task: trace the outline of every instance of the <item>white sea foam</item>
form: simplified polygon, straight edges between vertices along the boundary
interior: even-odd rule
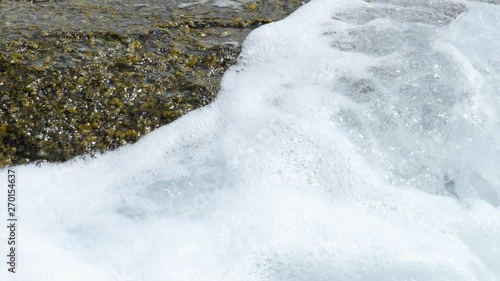
[[[15,280],[256,280],[500,280],[500,6],[449,0],[376,0],[368,2],[353,0],[313,0],[283,21],[261,27],[248,36],[239,63],[226,73],[218,101],[146,136],[137,143],[96,159],[53,165],[15,167],[19,182],[19,267]]]

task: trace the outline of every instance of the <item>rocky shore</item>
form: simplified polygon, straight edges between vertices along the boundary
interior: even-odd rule
[[[284,1],[216,1],[164,1],[156,0],[134,1],[112,1],[81,0],[77,1],[0,1],[0,167],[39,161],[61,162],[79,155],[93,155],[136,141],[142,136],[192,110],[208,104],[215,99],[223,72],[236,61],[242,41],[249,32],[260,25],[280,20],[302,5],[301,1],[290,0]]]

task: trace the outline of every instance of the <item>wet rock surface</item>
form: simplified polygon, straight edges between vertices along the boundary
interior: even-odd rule
[[[42,160],[58,162],[67,160],[79,155],[103,152],[137,141],[141,136],[176,119],[185,113],[208,104],[215,99],[223,72],[235,62],[240,50],[240,44],[249,32],[260,25],[282,19],[301,5],[301,1],[161,1],[157,0],[135,1],[87,1],[0,1],[0,167]]]

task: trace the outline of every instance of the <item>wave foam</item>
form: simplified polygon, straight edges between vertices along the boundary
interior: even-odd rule
[[[20,226],[20,265],[17,280],[319,280],[500,280],[500,115],[500,6],[451,0],[429,1],[404,1],[314,0],[281,22],[260,27],[247,38],[238,64],[226,73],[218,101],[150,134],[135,144],[98,158],[55,165],[15,167],[19,178]]]

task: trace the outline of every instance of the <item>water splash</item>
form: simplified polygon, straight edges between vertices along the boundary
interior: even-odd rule
[[[58,165],[16,167],[17,173],[23,175],[21,249],[26,266],[17,277],[21,280],[40,280],[40,275],[49,280],[112,280],[116,274],[141,280],[498,280],[500,252],[500,176],[499,67],[500,9],[493,5],[460,1],[337,1],[315,0],[283,21],[260,28],[248,37],[238,64],[226,73],[218,100],[149,135],[136,144],[99,158]]]

